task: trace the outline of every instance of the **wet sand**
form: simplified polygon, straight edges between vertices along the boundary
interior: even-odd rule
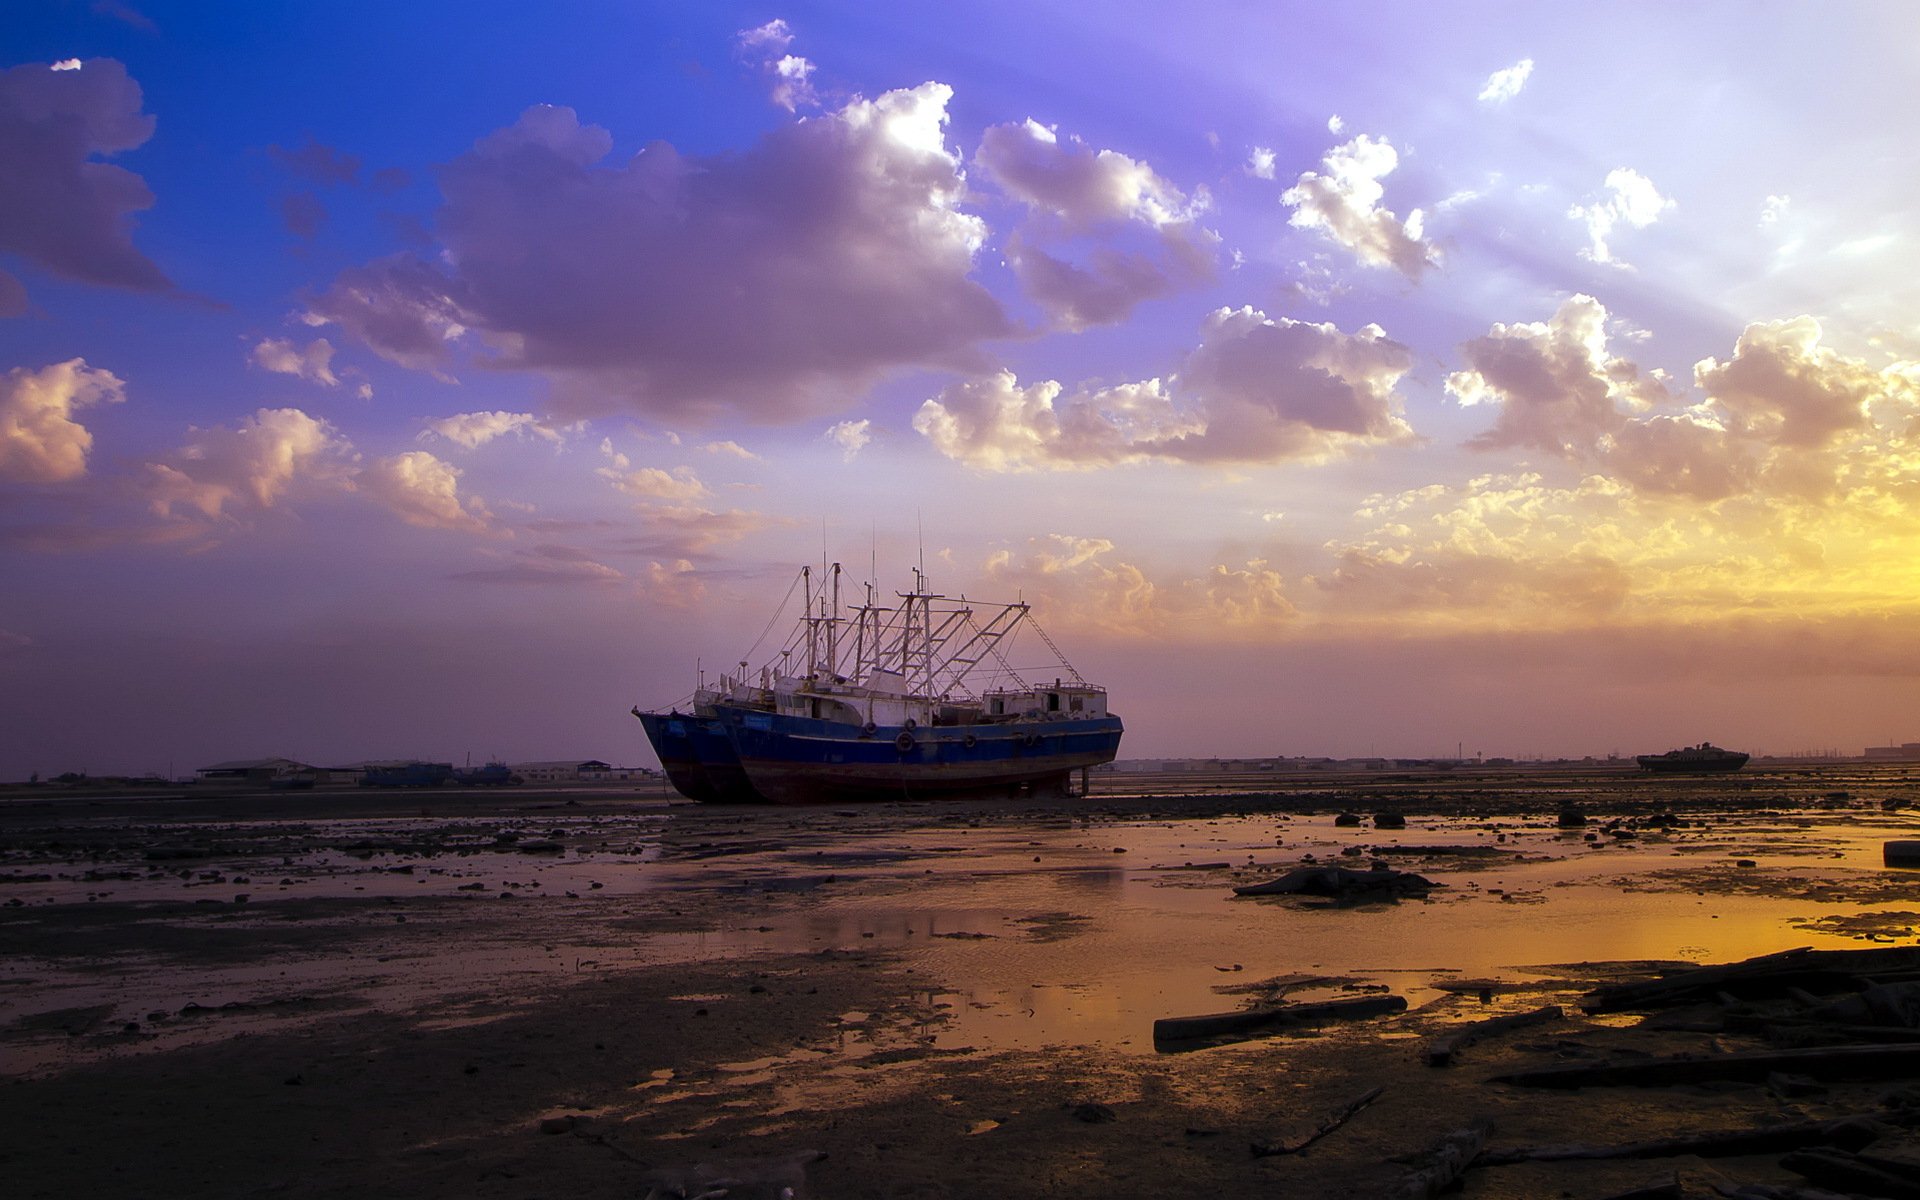
[[[1486,1082],[1503,1070],[1632,1054],[1742,1048],[1740,1039],[1579,1012],[1577,997],[1597,983],[1646,973],[1648,960],[1709,963],[1803,945],[1913,944],[1920,921],[1920,873],[1882,869],[1880,842],[1919,835],[1920,771],[1839,765],[1682,780],[1603,770],[1216,778],[1107,778],[1091,797],[1064,801],[777,810],[706,808],[610,790],[115,796],[50,793],[0,801],[0,1167],[13,1196],[636,1196],[728,1175],[731,1196],[860,1197],[1202,1195],[1373,1196],[1391,1191],[1411,1156],[1473,1118],[1492,1120],[1495,1145],[1632,1138],[1873,1109],[1884,1083],[1785,1098],[1761,1085],[1541,1093]],[[1150,1022],[1269,998],[1330,999],[1405,995],[1404,1014],[1174,1054],[1154,1048]],[[1344,906],[1298,898],[1232,899],[1232,886],[1279,875],[1307,860],[1412,869],[1443,885],[1425,898]],[[1672,1162],[1504,1165],[1470,1173],[1467,1197],[1606,1196],[1672,1173]],[[1425,1039],[1466,1022],[1551,1003],[1568,1007],[1565,1021],[1483,1041],[1447,1070],[1423,1065]],[[1375,1085],[1381,1098],[1304,1154],[1255,1158],[1247,1147],[1303,1131]],[[1681,1165],[1760,1182],[1791,1182],[1770,1157]],[[1562,831],[1555,814],[1571,802],[1591,821]],[[1405,815],[1407,830],[1376,827],[1377,813]]]

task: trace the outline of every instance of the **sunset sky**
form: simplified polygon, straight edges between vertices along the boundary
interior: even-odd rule
[[[755,642],[801,564],[830,558],[893,589],[921,557],[941,591],[1033,602],[1038,620],[1128,722],[1121,755],[1632,755],[1701,740],[1772,754],[1920,739],[1920,8],[1909,4],[880,4],[870,5],[29,2],[9,10],[0,57],[0,775],[172,771],[240,757],[585,759],[653,765],[630,707],[668,705]]]

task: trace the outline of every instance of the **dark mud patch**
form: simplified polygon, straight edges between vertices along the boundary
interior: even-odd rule
[[[1885,942],[1914,939],[1920,926],[1920,911],[1887,910],[1874,912],[1851,914],[1836,914],[1793,921],[1796,927],[1815,932],[1827,933],[1873,942]]]
[[[1813,876],[1786,868],[1728,865],[1654,870],[1613,880],[1613,885],[1624,891],[1724,896],[1754,896],[1822,903],[1861,903],[1920,902],[1920,878],[1884,872],[1840,872],[1827,876]]]

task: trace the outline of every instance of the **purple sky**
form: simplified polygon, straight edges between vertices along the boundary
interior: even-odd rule
[[[669,704],[754,643],[800,564],[828,557],[898,588],[922,555],[941,590],[1033,602],[1040,621],[1129,723],[1122,755],[1557,755],[1660,750],[1703,739],[1768,753],[1920,740],[1920,286],[1915,268],[1920,12],[1905,4],[1131,5],[887,5],[583,4],[474,14],[456,5],[32,2],[9,22],[0,105],[0,773],[187,771],[227,757],[652,760],[627,707]]]

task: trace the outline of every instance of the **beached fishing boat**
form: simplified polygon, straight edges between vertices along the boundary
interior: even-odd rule
[[[690,799],[710,803],[803,803],[1067,793],[1075,774],[1114,760],[1123,729],[1121,719],[1107,710],[1107,692],[1078,675],[1034,620],[1026,602],[986,603],[933,593],[918,569],[912,591],[895,593],[897,603],[880,605],[869,583],[864,604],[842,608],[838,563],[818,582],[808,567],[794,583],[803,592],[802,615],[785,645],[756,670],[749,656],[711,687],[703,680],[685,706],[650,712],[633,709],[674,787]],[[1017,636],[1029,630],[1050,658],[1045,668],[1015,668],[1009,658]],[[1052,682],[1028,683],[1042,669]]]
[[[1720,773],[1738,771],[1749,761],[1749,754],[1716,747],[1704,741],[1698,747],[1688,747],[1669,751],[1663,754],[1636,756],[1641,769],[1657,773]]]

